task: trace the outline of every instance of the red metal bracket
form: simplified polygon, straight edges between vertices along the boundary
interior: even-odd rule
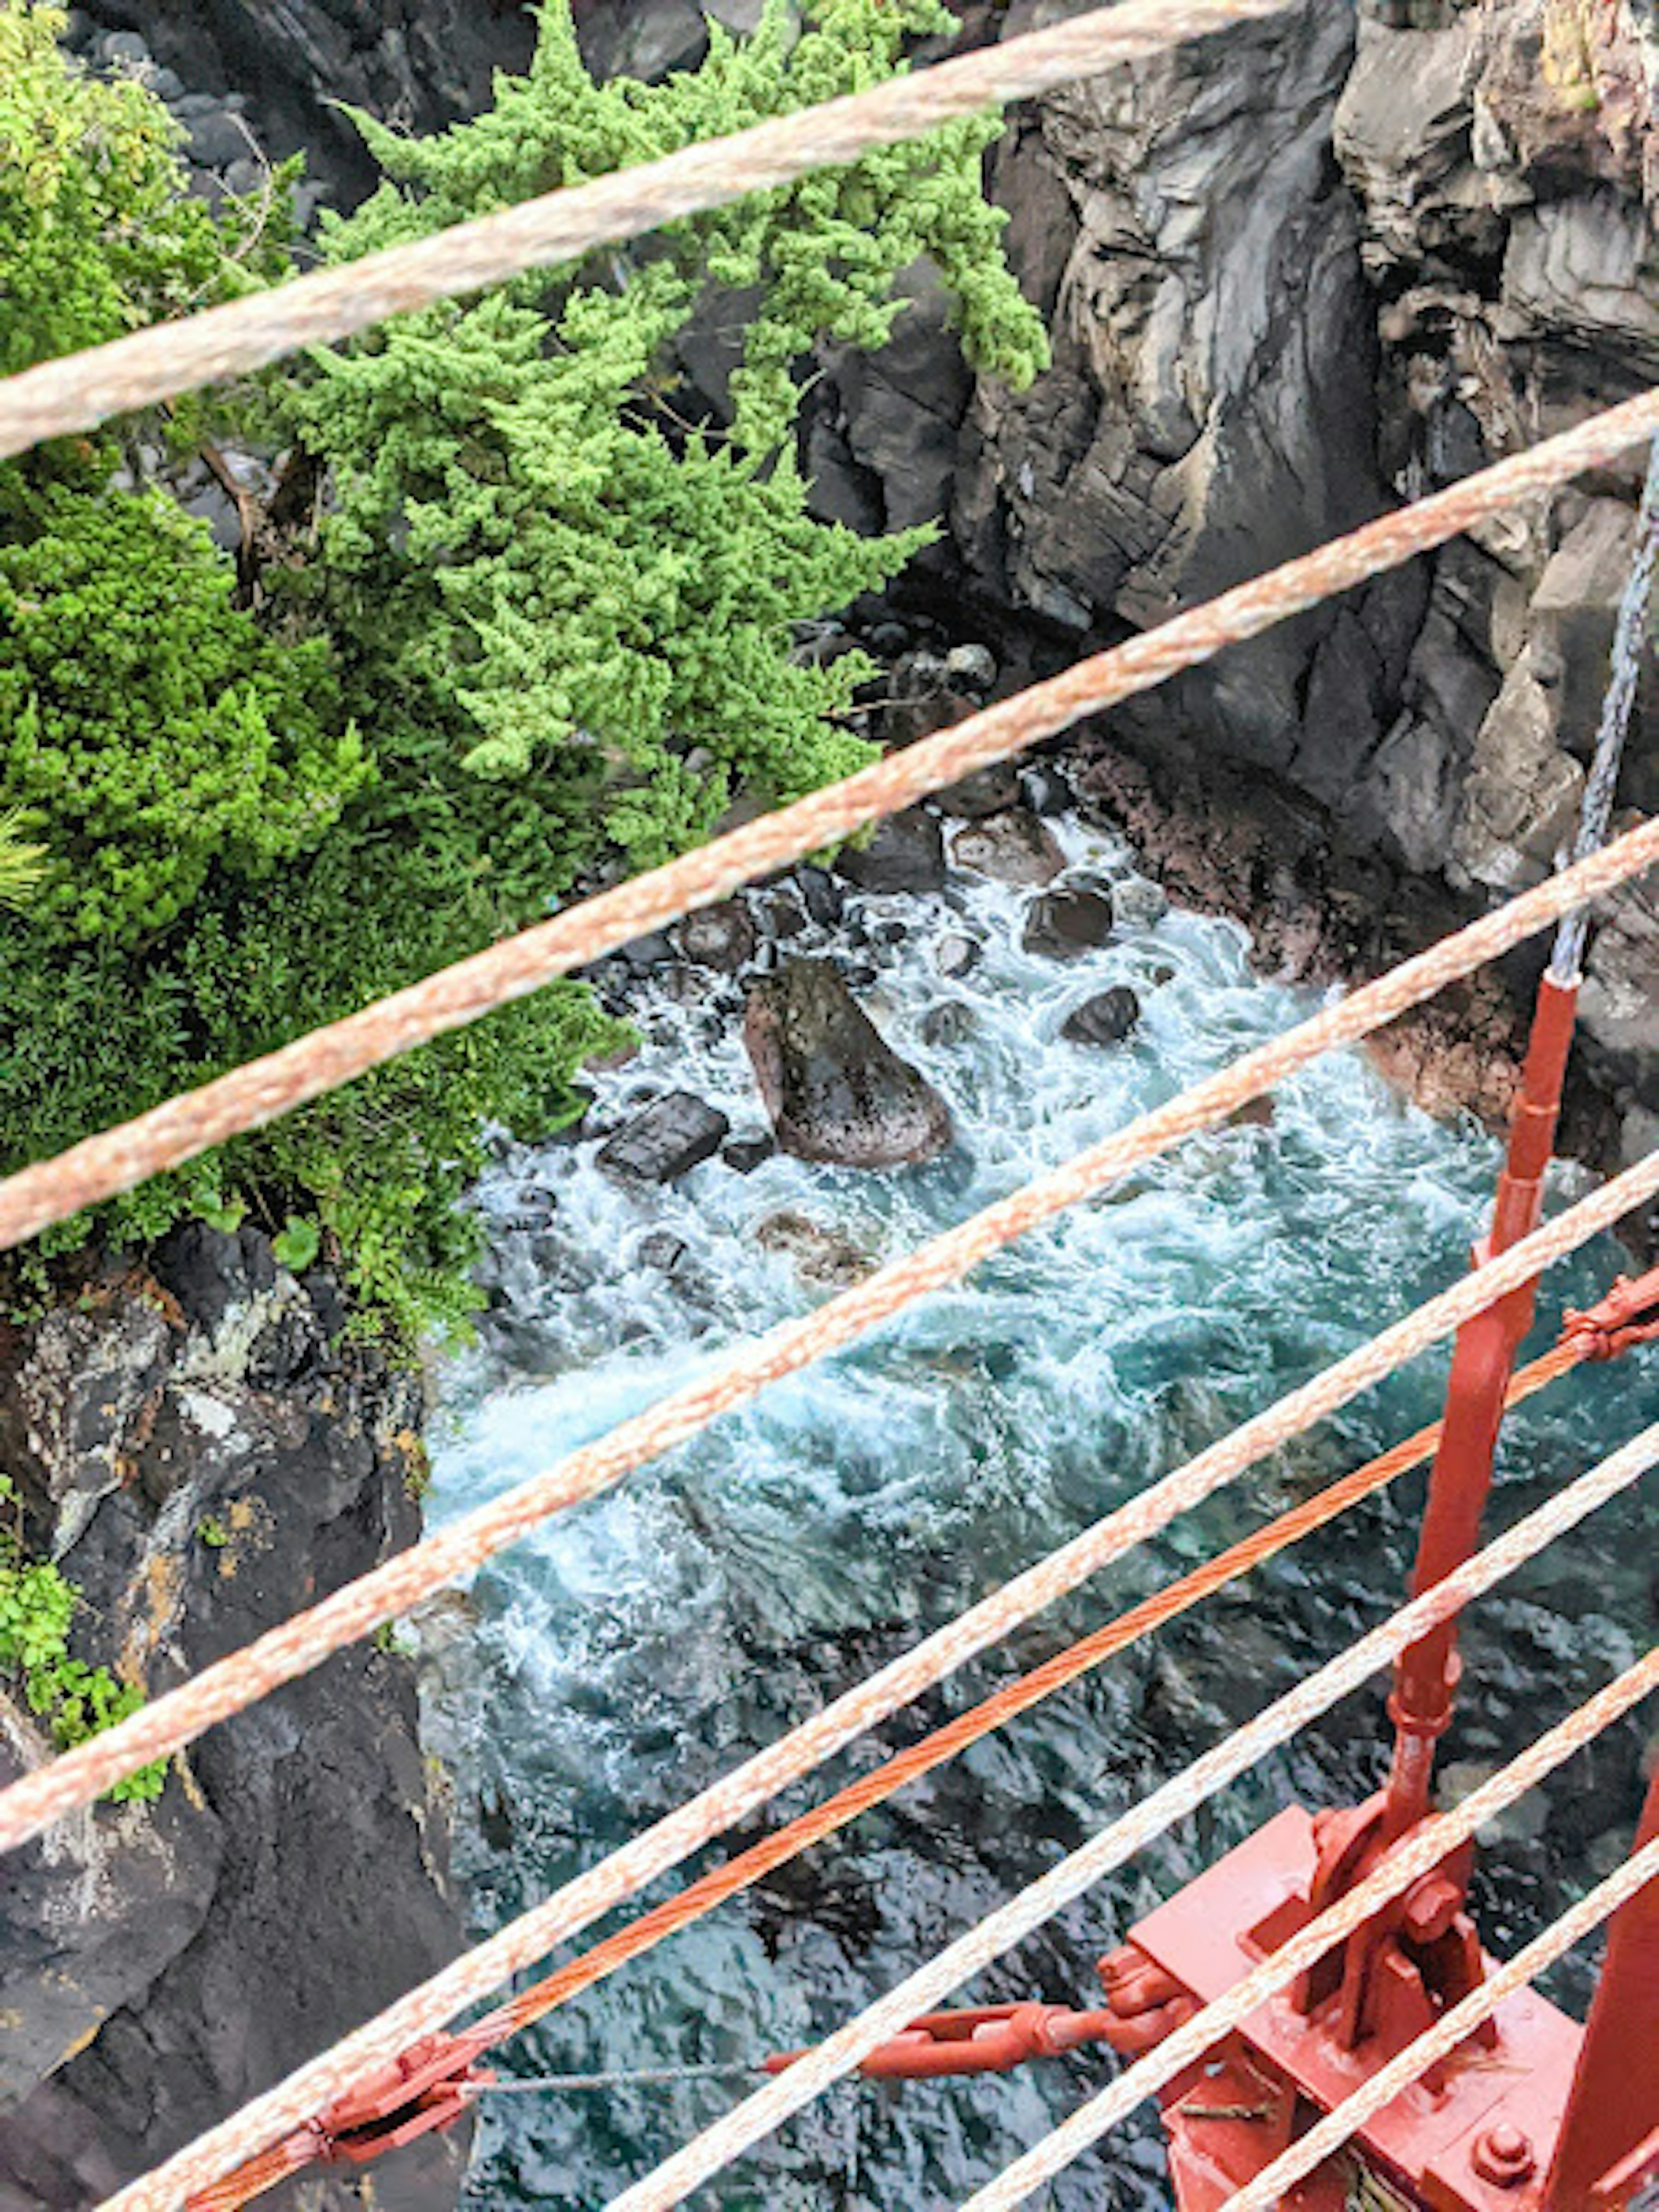
[[[1564,1318],[1563,1338],[1578,1340],[1586,1360],[1606,1361],[1644,1343],[1659,1340],[1659,1267],[1635,1279],[1619,1277],[1608,1294],[1585,1311],[1568,1310]]]

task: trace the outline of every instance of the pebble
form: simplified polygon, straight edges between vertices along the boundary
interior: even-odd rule
[[[684,1257],[688,1248],[684,1241],[666,1231],[652,1231],[641,1240],[637,1250],[638,1263],[665,1273],[672,1273]]]
[[[973,1036],[977,1026],[973,1009],[962,1000],[948,1000],[929,1009],[919,1024],[918,1033],[923,1042],[932,1047],[951,1046],[963,1042]]]

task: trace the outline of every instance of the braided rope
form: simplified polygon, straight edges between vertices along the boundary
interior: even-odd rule
[[[963,2207],[961,2212],[1009,2212],[1249,2017],[1290,1982],[1571,1753],[1659,1685],[1659,1650],[1656,1650],[1449,1814],[1431,1820],[1365,1881],[1119,2077]],[[1659,1873],[1659,1838],[1641,1850],[1391,2061],[1227,2202],[1223,2212],[1268,2212],[1302,2179],[1429,2068],[1456,2050],[1475,2027]]]
[[[465,1025],[635,939],[828,846],[995,761],[1006,758],[1445,541],[1494,513],[1525,503],[1659,431],[1659,388],[1591,418],[1576,428],[1238,586],[957,725],[465,959],[0,1182],[0,1249],[269,1121],[431,1038]],[[1659,847],[1623,842],[1557,880],[1577,884],[1571,903],[1597,896],[1647,863]],[[1492,916],[1493,953],[1515,941]],[[1552,904],[1527,931],[1566,910]]]
[[[928,132],[944,123],[1046,91],[1066,81],[1280,11],[1287,0],[1130,0],[805,111],[451,228],[420,242],[384,251],[0,380],[0,458],[228,377],[250,372],[306,347],[342,339],[392,317],[582,255],[662,226]]]
[[[1443,1425],[1437,1421],[1420,1430],[1151,1595],[717,1868],[532,1987],[512,1997],[468,2033],[488,2037],[487,2048],[526,2028],[896,1793],[1110,1658],[1169,1623],[1427,1460],[1437,1448]],[[1580,1363],[1587,1354],[1580,1340],[1569,1337],[1514,1376],[1505,1399],[1506,1409],[1518,1404]]]
[[[1463,1607],[1640,1477],[1659,1455],[1659,1423],[1656,1423],[1436,1585],[1279,1699],[1060,1863],[636,2184],[612,2201],[606,2212],[665,2212],[856,2066],[874,2048],[932,2009],[951,1991],[1024,1937],[1381,1668],[1420,1636],[1461,1612]]]
[[[872,1688],[899,1680],[890,1710],[948,1669],[953,1631],[947,1628],[910,1655],[947,1654],[912,1687],[903,1659],[675,1814],[476,1949],[110,2201],[101,2212],[173,2212],[181,2199],[309,2122],[375,2068],[395,2061],[418,2037],[444,2025],[461,2007],[587,1923],[805,1768],[785,1755],[805,1739],[815,1742],[837,1714],[852,1717],[829,1748],[872,1723],[865,1708]],[[1656,1425],[1218,1747],[872,2009],[761,2094],[789,2095],[790,2077],[829,2058],[830,2074],[805,2075],[805,2101],[1026,1932],[1012,1922],[1030,1912],[1032,1928],[1247,1767],[1266,1749],[1364,1681],[1426,1628],[1437,1624],[1610,1496],[1635,1480],[1659,1449]],[[744,2125],[757,2105],[751,2098],[730,2119]],[[757,1779],[746,1798],[733,1787]],[[762,2134],[785,2113],[761,2119]]]
[[[1337,2148],[1425,2072],[1455,2051],[1462,2041],[1502,2003],[1526,1986],[1621,1906],[1659,1877],[1659,1838],[1639,1850],[1451,2011],[1355,2094],[1228,2202],[1224,2212],[1267,2212],[1286,2190]]]
[[[0,1790],[0,1851],[12,1847],[143,1766],[180,1749],[198,1735],[485,1562],[552,1516],[613,1486],[630,1472],[700,1433],[718,1417],[965,1273],[998,1249],[1185,1136],[1217,1123],[1323,1051],[1364,1036],[1572,900],[1576,875],[1609,882],[1659,851],[1659,818],[1590,860],[1461,932],[917,1249],[805,1316],[779,1325],[714,1370],[234,1652],[122,1722]],[[953,1666],[1285,1440],[1659,1190],[1658,1152],[1346,1358],[940,1633],[962,1644]],[[849,1735],[885,1716],[872,1684],[869,1709]]]

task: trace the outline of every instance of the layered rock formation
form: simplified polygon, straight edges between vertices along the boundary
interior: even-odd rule
[[[179,1762],[155,1805],[101,1806],[62,1822],[0,1866],[0,2208],[64,2212],[97,2202],[345,2032],[459,1948],[459,1925],[446,1890],[446,1818],[419,1743],[412,1668],[394,1648],[360,1644],[204,1737]],[[27,1544],[82,1589],[72,1644],[154,1694],[374,1565],[417,1533],[418,1386],[345,1337],[346,1310],[325,1273],[296,1279],[277,1267],[263,1236],[178,1232],[150,1274],[97,1276],[33,1327],[0,1327],[0,1462],[19,1488]],[[462,2145],[432,2141],[385,2169],[382,2201],[405,2212],[446,2212],[458,2194]],[[51,1750],[22,1704],[0,1686],[0,1779],[40,1763]],[[311,2178],[307,2212],[338,2212],[363,2202],[351,2180]]]

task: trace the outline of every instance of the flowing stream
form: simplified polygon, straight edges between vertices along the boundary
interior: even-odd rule
[[[996,1584],[1456,1276],[1483,1214],[1497,1156],[1490,1139],[1405,1107],[1359,1055],[1323,1061],[1280,1093],[1273,1120],[1197,1139],[811,1374],[789,1382],[611,1495],[553,1522],[494,1565],[423,1630],[434,1735],[457,1773],[459,1869],[477,1931],[495,1928]],[[495,1309],[480,1347],[448,1368],[434,1443],[434,1522],[480,1503],[690,1378],[736,1343],[977,1209],[1306,1013],[1314,1000],[1253,975],[1242,931],[1129,890],[1136,921],[1080,962],[1060,965],[1019,949],[1026,893],[957,878],[941,898],[854,897],[833,936],[811,927],[787,948],[842,958],[878,1026],[949,1098],[957,1142],[929,1167],[872,1176],[774,1157],[745,1175],[716,1158],[672,1188],[624,1188],[593,1165],[601,1136],[663,1091],[690,1089],[750,1133],[764,1123],[741,1042],[738,988],[672,967],[641,977],[632,1006],[644,1048],[606,1076],[581,1141],[505,1155],[479,1195],[491,1221]],[[1414,1477],[1076,1686],[552,2018],[507,2057],[520,2075],[746,2060],[823,2034],[1401,1601],[1421,1485]],[[909,2088],[843,2085],[695,2200],[732,2212],[931,2212],[959,2202],[1083,2098],[1113,2062],[1086,2052],[1015,2076]],[[1479,1609],[1467,1638],[1471,1687],[1445,1758],[1489,1769],[1638,1653],[1653,1633],[1652,1507],[1628,1496]],[[1004,1960],[955,2002],[1096,2002],[1092,1963],[1146,1910],[1290,1799],[1348,1799],[1378,1779],[1386,1734],[1377,1693],[1355,1698]],[[878,1746],[893,1749],[1437,1411],[1443,1357],[1394,1379],[887,1724]],[[591,2210],[736,2100],[738,2081],[498,2099],[483,2123],[469,2204]],[[1643,1729],[1629,1723],[1508,1820],[1488,1850],[1478,1896],[1487,1942],[1510,1949],[1620,1855],[1635,1815]],[[1659,1364],[1650,1354],[1558,1383],[1510,1425],[1496,1516],[1507,1522],[1659,1412]],[[1148,2113],[1049,2190],[1062,2212],[1168,2203],[1155,2118]],[[1141,994],[1145,1018],[1128,1043],[1090,1051],[1059,1039],[1068,1011],[1117,982]],[[1553,1340],[1561,1306],[1598,1296],[1622,1256],[1607,1242],[1551,1278],[1533,1350]],[[1134,884],[1124,848],[1068,823],[1060,830],[1077,875]],[[791,1814],[878,1757],[867,1740],[778,1809]],[[941,981],[936,953],[947,935],[982,948],[965,981]],[[1589,1967],[1580,1959],[1551,1984],[1559,2002],[1582,2005]]]

